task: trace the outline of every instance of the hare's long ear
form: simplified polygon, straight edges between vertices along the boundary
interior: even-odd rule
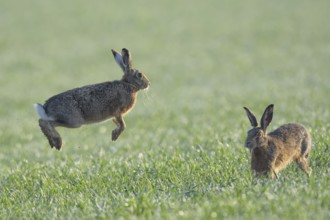
[[[261,128],[264,130],[262,131],[266,131],[266,129],[271,122],[273,117],[273,111],[274,105],[272,104],[268,106],[265,110],[261,119]]]
[[[112,49],[113,50],[111,50],[114,56],[116,63],[120,66],[123,71],[125,71],[125,66],[123,60],[122,55],[116,51]]]
[[[246,112],[247,115],[250,121],[252,127],[257,127],[258,125],[256,118],[252,113],[247,107],[243,107]]]
[[[123,62],[125,66],[127,69],[128,70],[132,68],[132,60],[131,55],[128,49],[124,48],[123,47],[122,52]]]

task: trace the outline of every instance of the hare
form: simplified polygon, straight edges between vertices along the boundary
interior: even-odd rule
[[[120,66],[124,73],[121,80],[110,81],[97,84],[84,86],[63,92],[52,97],[47,100],[44,105],[36,104],[34,106],[40,117],[39,121],[39,125],[42,131],[47,138],[51,147],[60,150],[62,145],[62,141],[60,136],[55,127],[60,126],[70,128],[77,128],[85,124],[100,122],[111,118],[117,127],[112,132],[112,139],[114,142],[125,129],[125,123],[122,117],[131,110],[135,104],[138,90],[148,89],[150,83],[146,76],[138,70],[133,68],[130,53],[127,49],[123,48],[121,54],[112,49],[116,63]]]
[[[255,116],[250,111],[248,108],[244,107],[245,111],[253,128],[248,131],[245,146],[250,149],[251,155],[251,166],[253,171],[258,175],[271,175],[272,178],[277,177],[278,172],[286,167],[291,162],[294,160],[298,165],[308,176],[311,175],[312,170],[308,164],[308,160],[311,150],[311,136],[304,126],[294,123],[285,124],[273,131],[267,134],[266,130],[268,126],[272,121],[274,104],[270,104],[265,110],[260,121],[260,127],[258,127],[258,123]]]

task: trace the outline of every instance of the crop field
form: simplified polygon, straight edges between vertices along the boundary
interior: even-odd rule
[[[0,219],[233,219],[330,219],[330,31],[329,18],[330,0],[310,1],[306,0],[278,1],[253,0],[155,1],[147,0],[137,1],[37,0],[21,1],[1,0],[0,8]],[[111,132],[116,126],[111,120],[74,129],[57,128],[64,141],[61,152],[51,148],[38,125],[38,116],[33,107],[34,103],[43,103],[51,96],[69,89],[101,82],[121,79],[123,73],[114,60],[111,49],[119,51],[125,47],[131,51],[134,67],[145,73],[152,84],[147,91],[140,91],[135,108],[124,117],[127,127],[116,142],[111,141]],[[268,132],[285,123],[296,122],[303,124],[311,133],[313,142],[310,165],[314,171],[309,178],[293,163],[279,173],[278,179],[256,178],[250,168],[250,154],[244,143],[250,124],[242,106],[250,107],[259,120],[265,108],[272,102],[275,106],[273,119]]]

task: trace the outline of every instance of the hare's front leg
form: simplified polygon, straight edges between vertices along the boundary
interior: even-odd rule
[[[117,128],[112,131],[112,141],[115,141],[124,130],[126,126],[122,116],[121,115],[116,117],[113,120],[113,121],[117,126]]]
[[[42,131],[47,138],[51,147],[53,148],[54,146],[57,150],[61,150],[62,140],[58,132],[56,131],[54,126],[51,121],[43,120],[44,119],[39,119],[39,125]]]
[[[270,175],[272,179],[278,179],[278,172],[276,172],[272,167],[271,174],[272,175]]]

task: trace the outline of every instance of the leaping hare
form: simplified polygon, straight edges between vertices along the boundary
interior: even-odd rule
[[[247,115],[253,128],[248,131],[245,146],[250,149],[251,155],[251,166],[253,171],[258,175],[270,175],[277,178],[277,173],[281,170],[285,168],[288,164],[294,160],[298,165],[307,175],[311,175],[312,170],[308,164],[308,160],[311,150],[311,137],[306,128],[299,124],[293,123],[284,124],[275,130],[267,134],[266,130],[269,124],[272,122],[274,104],[270,104],[265,110],[260,122],[260,127],[258,127],[258,123],[255,116],[250,111],[248,108],[244,107]]]
[[[60,136],[55,127],[60,126],[70,128],[77,128],[84,124],[95,123],[112,118],[113,122],[116,124],[117,128],[112,131],[112,140],[115,141],[125,128],[125,123],[122,117],[132,109],[136,101],[138,91],[148,88],[150,83],[146,76],[138,70],[133,68],[130,53],[127,49],[123,48],[121,54],[112,49],[116,63],[120,66],[124,73],[121,80],[110,81],[97,84],[84,86],[63,92],[52,97],[47,100],[44,105],[36,104],[34,106],[40,117],[39,121],[39,125],[42,131],[47,138],[51,147],[60,150],[62,145],[62,141]]]

